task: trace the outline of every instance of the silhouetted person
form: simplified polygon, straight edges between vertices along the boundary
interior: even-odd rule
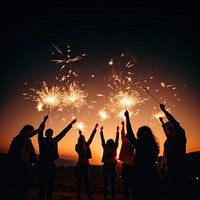
[[[37,134],[40,129],[42,129],[42,123],[39,128],[35,130],[34,131],[34,127],[31,125],[25,125],[21,130],[17,136],[13,139],[10,145],[8,152],[7,168],[9,177],[14,178],[14,179],[16,186],[16,190],[14,196],[14,200],[23,200],[27,191],[29,184],[29,167],[28,169],[29,164],[32,164],[37,162],[35,151],[30,138]]]
[[[127,132],[130,132],[134,136],[131,139],[131,143],[133,144],[136,149],[135,157],[134,162],[134,198],[132,199],[141,200],[156,200],[161,199],[161,186],[158,171],[157,173],[156,162],[159,152],[159,146],[151,130],[148,126],[143,126],[138,129],[137,134],[137,139],[134,135],[133,132],[131,125],[128,111],[125,112],[125,113],[127,129]]]
[[[77,194],[78,200],[81,200],[81,191],[82,179],[86,190],[87,195],[89,200],[92,200],[92,195],[90,187],[89,172],[89,159],[92,158],[91,149],[90,150],[90,145],[92,142],[97,130],[98,124],[96,124],[87,142],[85,139],[85,136],[83,135],[81,130],[79,130],[79,135],[78,142],[75,147],[75,149],[78,154],[78,160],[75,169],[77,184]]]
[[[186,157],[186,137],[184,129],[180,126],[179,122],[165,109],[165,105],[161,104],[160,103],[160,107],[166,116],[168,120],[168,122],[164,123],[163,119],[161,117],[160,120],[164,131],[167,138],[165,142],[164,143],[164,149],[162,167],[162,171],[166,169],[168,173],[170,185],[171,186],[172,198],[176,200],[181,199],[189,199],[188,194],[188,175]]]
[[[52,129],[48,129],[44,132],[46,137],[43,136],[44,126],[46,121],[48,117],[46,115],[46,120],[44,121],[43,128],[38,134],[39,152],[39,198],[40,200],[44,200],[46,196],[46,200],[51,200],[52,198],[53,186],[55,177],[56,165],[54,161],[55,160],[59,158],[58,147],[58,143],[66,134],[72,127],[72,125],[76,122],[76,118],[65,128],[60,132],[57,136],[53,137],[53,131]]]
[[[124,123],[122,120],[122,127],[121,134],[122,144],[119,156],[119,159],[122,163],[121,172],[121,176],[123,188],[124,196],[125,200],[128,200],[133,199],[134,189],[133,183],[134,173],[134,169],[133,164],[134,166],[135,149],[133,145],[134,144],[131,144],[130,140],[134,137],[132,132],[128,131],[126,135],[125,132],[124,127]]]
[[[103,127],[101,127],[100,132],[101,139],[103,150],[102,163],[104,163],[103,167],[104,185],[104,200],[107,200],[108,191],[109,183],[111,186],[112,200],[116,199],[115,198],[115,184],[116,174],[117,156],[117,152],[119,137],[119,127],[117,126],[116,136],[115,141],[112,139],[108,139],[106,143],[105,142],[104,136],[103,133]]]

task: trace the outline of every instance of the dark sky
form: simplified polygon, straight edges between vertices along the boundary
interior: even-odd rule
[[[61,38],[73,42],[73,45],[84,46],[87,44],[91,48],[97,45],[118,46],[124,47],[133,45],[137,46],[143,46],[151,48],[159,47],[169,42],[178,42],[188,46],[188,48],[194,48],[193,51],[197,50],[198,46],[198,9],[197,5],[184,3],[180,4],[155,4],[149,3],[144,5],[140,4],[120,3],[90,3],[88,0],[87,3],[67,3],[63,4],[55,3],[38,3],[11,2],[7,1],[1,5],[2,32],[1,30],[3,56],[13,53],[17,49],[35,41],[39,42],[57,38]]]
[[[199,39],[198,28],[199,24],[198,19],[198,6],[192,3],[170,4],[153,3],[141,4],[143,3],[132,4],[126,1],[122,3],[114,1],[109,3],[102,1],[86,1],[86,3],[75,2],[71,3],[41,3],[7,1],[1,4],[1,67],[3,76],[1,79],[1,93],[3,98],[6,92],[5,87],[12,88],[16,81],[24,73],[30,72],[32,68],[30,64],[40,57],[42,65],[42,60],[47,60],[52,48],[51,43],[62,46],[63,44],[71,45],[73,55],[74,51],[77,54],[87,52],[94,61],[100,59],[104,54],[109,56],[120,51],[128,49],[135,53],[141,65],[143,61],[148,59],[148,64],[153,65],[155,61],[164,58],[164,64],[176,60],[181,64],[181,70],[178,66],[166,69],[166,73],[181,71],[187,77],[198,85],[199,65]],[[24,56],[23,62],[28,64],[17,63],[18,58],[23,54]],[[41,74],[47,70],[38,65]]]

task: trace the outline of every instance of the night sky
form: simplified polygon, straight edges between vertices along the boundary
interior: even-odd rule
[[[37,127],[48,111],[38,112],[35,107],[35,102],[22,99],[22,93],[26,92],[29,87],[37,87],[36,82],[45,81],[48,85],[57,84],[55,77],[60,73],[61,64],[57,64],[49,61],[60,56],[52,44],[57,46],[65,55],[68,45],[70,49],[70,56],[75,57],[86,53],[84,58],[65,67],[62,73],[66,73],[70,66],[78,72],[78,81],[89,94],[88,101],[96,100],[95,109],[90,112],[80,109],[80,113],[77,112],[77,118],[86,124],[85,136],[88,138],[96,122],[105,127],[105,138],[114,137],[116,125],[120,125],[120,120],[109,119],[109,122],[101,123],[95,113],[103,104],[105,99],[97,98],[96,93],[103,93],[106,97],[110,91],[106,85],[108,78],[111,74],[108,61],[112,59],[118,62],[118,67],[124,68],[120,62],[120,55],[125,52],[134,58],[134,65],[132,78],[135,82],[146,80],[149,74],[155,76],[153,80],[148,79],[148,85],[154,95],[163,103],[160,99],[161,96],[168,99],[166,106],[176,105],[169,110],[181,124],[186,131],[188,141],[187,152],[200,151],[199,119],[199,104],[200,100],[199,87],[199,59],[198,6],[194,4],[151,4],[131,4],[125,1],[121,3],[115,1],[111,3],[101,1],[81,3],[77,2],[69,3],[43,3],[39,4],[28,2],[7,2],[1,3],[1,101],[0,130],[1,152],[6,152],[12,139],[27,122]],[[155,106],[159,111],[159,104],[151,98],[143,107],[139,106],[140,114],[131,118],[135,133],[140,126],[147,124],[152,128],[160,143],[161,153],[165,137],[158,121],[150,119],[151,114]],[[77,130],[72,129],[59,145],[60,153],[64,158],[77,156],[74,149],[78,135]],[[55,131],[55,135],[71,121],[72,114],[63,111],[67,122],[63,122],[56,111],[50,113],[52,119],[48,121],[47,127],[52,127]],[[93,163],[99,163],[102,152],[98,128],[97,134],[91,147],[93,152]],[[161,89],[159,94],[155,94],[155,88],[160,89],[160,82],[176,85],[176,91]],[[37,152],[39,150],[36,136],[32,139]],[[139,91],[142,96],[149,97],[144,91]],[[179,101],[171,96],[178,94]]]

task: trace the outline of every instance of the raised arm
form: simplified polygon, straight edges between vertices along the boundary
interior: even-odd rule
[[[101,141],[103,148],[105,145],[105,141],[103,133],[103,125],[100,129],[100,133]]]
[[[163,111],[166,116],[168,120],[171,124],[175,132],[176,132],[176,130],[180,131],[182,129],[183,131],[183,129],[180,125],[178,121],[165,109],[165,105],[161,104],[160,103],[160,107],[162,111]]]
[[[159,117],[159,119],[162,125],[164,125],[164,122],[162,117]]]
[[[127,137],[134,146],[136,146],[137,140],[133,132],[132,127],[130,121],[129,112],[126,110],[124,114],[126,118],[126,123],[127,133]]]
[[[43,132],[45,128],[45,124],[48,118],[48,115],[46,115],[43,120],[43,121],[40,125],[38,129],[35,130],[34,132],[37,132],[32,134],[37,134],[38,131],[38,143],[43,137]]]
[[[115,141],[115,148],[119,147],[118,146],[119,138],[119,126],[117,126],[116,136]]]
[[[94,137],[96,133],[98,125],[98,124],[97,122],[91,134],[89,140],[88,138],[87,144],[90,145],[91,144]]]
[[[79,136],[83,135],[82,134],[82,131],[79,129],[78,128]]]
[[[124,121],[121,122],[122,127],[121,132],[121,138],[122,140],[125,136],[124,122]]]
[[[162,125],[163,130],[166,136],[167,138],[168,136],[167,132],[166,134],[165,124],[162,117],[159,117],[159,119]]]
[[[54,138],[57,142],[61,140],[72,127],[74,123],[76,123],[77,120],[75,119],[65,128],[55,137]]]

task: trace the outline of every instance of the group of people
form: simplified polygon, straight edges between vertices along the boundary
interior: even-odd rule
[[[121,137],[122,143],[118,159],[122,162],[121,173],[121,178],[123,187],[124,199],[127,200],[133,199],[140,200],[161,200],[162,194],[160,176],[156,166],[156,162],[160,151],[158,142],[151,129],[147,126],[143,126],[139,128],[136,135],[134,134],[130,120],[129,112],[126,110],[124,114],[127,121],[121,123]],[[38,169],[39,175],[39,200],[52,200],[53,185],[55,177],[55,172],[56,166],[54,161],[59,158],[58,147],[58,143],[72,127],[76,120],[75,119],[60,133],[53,138],[53,129],[46,129],[44,138],[43,134],[45,127],[45,123],[49,116],[45,116],[43,121],[37,129],[30,125],[25,125],[17,136],[12,140],[8,153],[8,159],[9,165],[15,170],[11,170],[15,176],[17,183],[16,193],[14,199],[19,200],[23,199],[27,190],[29,181],[28,177],[28,163],[36,162],[36,158],[34,148],[31,142],[30,138],[37,134],[38,135],[39,151]],[[169,183],[172,199],[188,199],[188,179],[186,159],[186,138],[185,131],[170,113],[166,110],[164,105],[160,103],[160,107],[168,120],[165,124],[162,118],[160,118],[161,123],[166,136],[166,140],[164,144],[163,161],[162,160],[161,175],[167,173],[169,178]],[[81,187],[83,182],[89,200],[93,199],[90,187],[89,172],[89,160],[92,156],[90,146],[97,131],[98,124],[96,124],[88,140],[86,140],[80,129],[77,143],[75,149],[78,155],[78,160],[75,169],[77,184],[77,199],[81,200]],[[104,200],[107,200],[109,186],[111,186],[111,192],[112,200],[116,199],[115,195],[116,191],[115,185],[117,158],[117,151],[119,140],[119,128],[117,125],[115,141],[111,138],[105,141],[103,131],[103,127],[100,127],[100,134],[103,151],[102,161],[103,165],[104,191]],[[125,129],[125,124],[126,122],[126,132]]]

